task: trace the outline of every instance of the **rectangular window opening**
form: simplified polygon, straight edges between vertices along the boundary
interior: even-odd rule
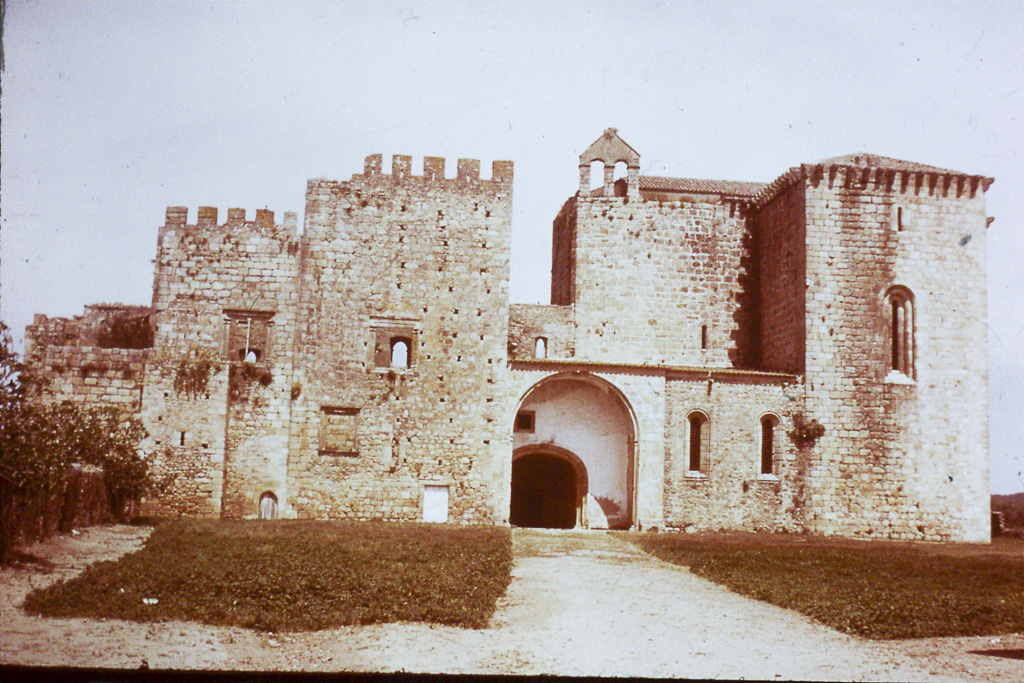
[[[524,410],[518,412],[515,421],[515,432],[531,433],[535,433],[535,411],[528,411]]]

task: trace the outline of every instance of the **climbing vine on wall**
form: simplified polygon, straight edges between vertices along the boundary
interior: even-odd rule
[[[212,361],[207,359],[197,360],[191,360],[185,359],[180,362],[176,370],[173,387],[177,393],[192,397],[206,394],[210,377],[218,369]]]
[[[249,363],[232,363],[229,370],[229,399],[232,403],[248,399],[250,387],[255,383],[265,388],[273,382],[273,375],[268,369]]]
[[[815,419],[812,418],[808,420],[806,416],[803,412],[797,412],[792,419],[793,428],[788,433],[788,435],[795,445],[800,448],[811,446],[825,433],[825,429],[823,425]]]

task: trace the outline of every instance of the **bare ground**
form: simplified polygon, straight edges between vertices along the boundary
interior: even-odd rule
[[[37,618],[26,615],[19,607],[29,591],[78,572],[92,562],[115,558],[142,546],[149,529],[117,526],[92,528],[75,535],[54,538],[26,550],[54,564],[49,572],[34,566],[3,568],[0,590],[0,664],[118,668],[197,669],[480,673],[747,679],[990,681],[1019,680],[1024,666],[1020,660],[974,654],[969,651],[1024,649],[1024,635],[879,642],[840,634],[792,612],[733,594],[682,569],[649,557],[631,545],[602,532],[553,532],[515,530],[513,581],[488,630],[472,630],[420,624],[394,624],[343,628],[312,633],[274,634],[180,622],[145,624],[121,621]]]

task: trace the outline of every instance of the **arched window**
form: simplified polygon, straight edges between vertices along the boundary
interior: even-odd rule
[[[628,190],[628,169],[625,161],[619,161],[614,164],[613,171],[613,180],[614,196],[621,197],[627,196]]]
[[[889,366],[891,371],[900,373],[911,379],[915,378],[915,348],[914,331],[915,327],[913,297],[909,289],[896,285],[888,290],[885,300],[885,313],[887,320]]]
[[[687,415],[688,431],[688,473],[706,473],[708,469],[708,460],[709,440],[708,417],[704,413],[696,411]]]
[[[546,348],[547,342],[546,338],[542,337],[538,337],[535,342],[535,358],[540,359],[546,358]]]
[[[775,455],[776,443],[776,429],[779,424],[778,418],[773,415],[764,415],[760,421],[760,469],[759,473],[762,475],[774,475],[776,467],[776,459]]]
[[[391,347],[390,366],[393,368],[408,368],[410,360],[410,349],[411,343],[409,339],[395,337],[391,342]]]
[[[263,493],[260,498],[259,505],[259,519],[277,519],[277,513],[278,501],[276,495],[269,491]]]
[[[589,190],[593,191],[599,189],[603,188],[604,184],[605,166],[604,162],[601,160],[593,160],[590,164],[590,185]]]

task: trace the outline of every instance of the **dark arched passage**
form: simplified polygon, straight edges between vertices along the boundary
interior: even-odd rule
[[[512,469],[510,522],[516,526],[524,527],[570,529],[575,527],[580,520],[582,505],[586,499],[586,471],[579,459],[546,449],[541,451],[521,452],[514,457]]]

